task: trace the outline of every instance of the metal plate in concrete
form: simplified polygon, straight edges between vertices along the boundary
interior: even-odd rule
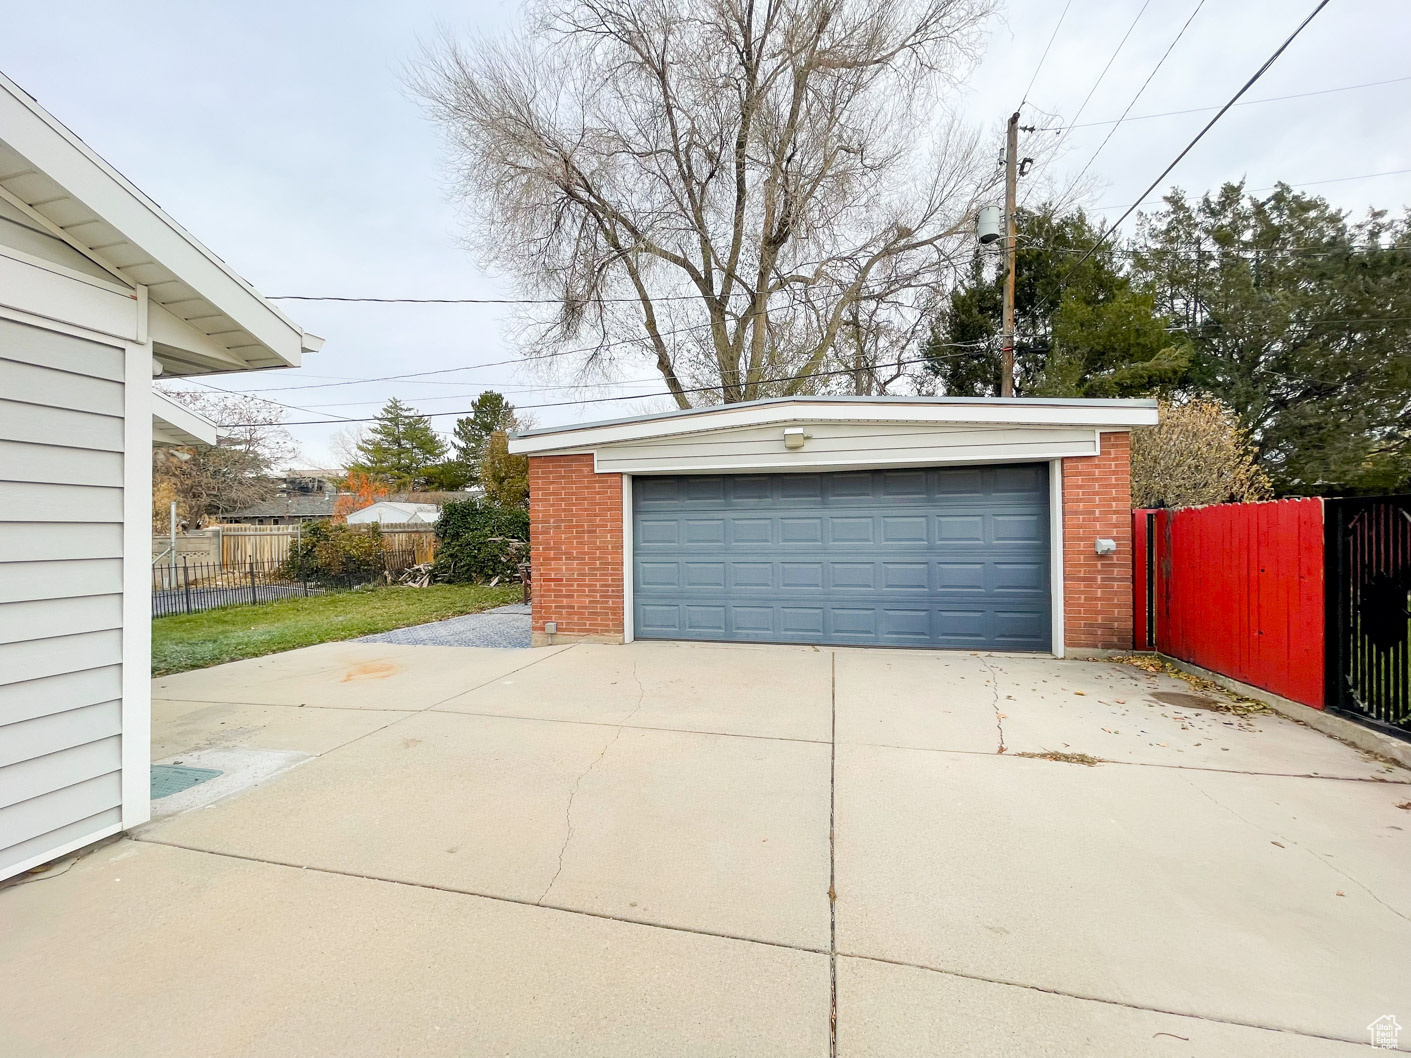
[[[218,770],[197,768],[176,764],[169,765],[152,765],[150,769],[150,797],[154,800],[165,798],[217,777],[222,773]]]

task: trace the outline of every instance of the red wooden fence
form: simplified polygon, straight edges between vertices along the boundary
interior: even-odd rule
[[[1306,499],[1182,509],[1134,512],[1136,632],[1138,646],[1153,645],[1162,653],[1317,708],[1324,705],[1324,549],[1322,500]],[[1154,645],[1147,627],[1148,602],[1147,525],[1148,517],[1154,518]]]

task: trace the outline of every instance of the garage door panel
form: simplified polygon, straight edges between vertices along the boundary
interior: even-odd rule
[[[639,637],[1033,650],[1048,650],[1050,634],[1047,467],[1039,465],[790,475],[704,476],[699,478],[637,479],[653,487],[634,490],[634,597],[636,632]]]

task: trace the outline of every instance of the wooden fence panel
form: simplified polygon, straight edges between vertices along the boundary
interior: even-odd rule
[[[217,526],[221,537],[221,560],[223,564],[243,567],[252,561],[258,563],[280,563],[286,560],[294,543],[302,535],[302,527],[285,525],[277,526],[261,526],[234,524]],[[414,551],[416,563],[434,561],[437,543],[434,528],[421,524],[389,524],[381,526],[383,548],[387,551]]]
[[[1324,699],[1324,593],[1322,500],[1308,499],[1136,513],[1154,518],[1155,646],[1163,653],[1320,709]],[[1137,601],[1144,603],[1144,588],[1138,588]]]

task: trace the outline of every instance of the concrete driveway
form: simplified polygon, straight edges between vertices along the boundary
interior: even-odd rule
[[[1411,776],[1286,719],[1220,712],[1184,683],[1116,664],[959,653],[669,644],[504,650],[346,642],[155,680],[154,759],[220,769],[222,777],[155,805],[160,816],[133,836],[0,891],[0,1052],[9,1055],[829,1055],[1349,1055],[1366,1053],[1367,1025],[1388,1013],[1411,1025]],[[1094,766],[1052,757],[1065,753],[1101,758]]]

